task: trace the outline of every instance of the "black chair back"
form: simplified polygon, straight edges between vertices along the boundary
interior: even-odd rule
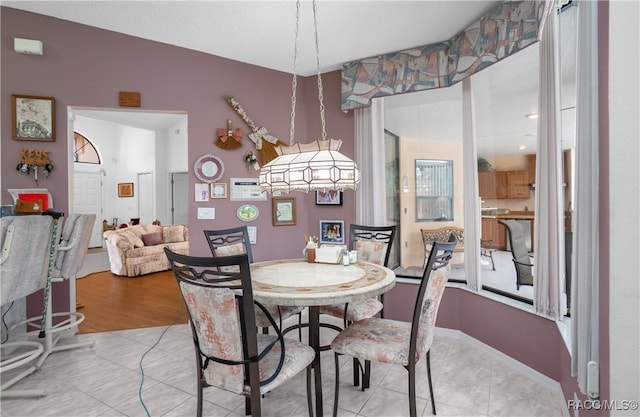
[[[244,253],[248,255],[249,263],[253,263],[253,259],[247,226],[242,226],[238,227],[219,230],[204,230],[204,234],[211,250],[212,256],[227,256],[231,254],[239,254]]]
[[[395,236],[397,231],[397,225],[385,226],[367,226],[354,224],[350,224],[350,246],[351,250],[358,250],[358,241],[380,242],[386,245],[384,252],[383,259],[375,259],[375,255],[372,255],[372,259],[365,259],[365,260],[385,266],[387,266]],[[365,253],[369,253],[368,251],[360,249],[358,254],[359,258],[364,254],[365,257],[369,257]]]

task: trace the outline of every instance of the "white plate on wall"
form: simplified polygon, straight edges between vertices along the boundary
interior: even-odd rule
[[[214,182],[220,179],[224,173],[224,162],[218,157],[211,154],[206,154],[199,157],[194,164],[194,173],[199,180],[206,183]]]

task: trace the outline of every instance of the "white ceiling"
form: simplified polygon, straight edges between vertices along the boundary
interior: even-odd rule
[[[295,33],[295,0],[249,1],[9,1],[1,0],[2,5],[174,45],[276,70],[293,73],[293,53]],[[318,0],[317,8],[321,72],[336,70],[345,62],[445,40],[467,26],[496,5],[500,1],[387,1],[365,0],[352,1]],[[478,152],[480,156],[510,153],[531,153],[535,151],[536,122],[525,118],[525,114],[537,111],[537,44],[483,71],[473,78],[477,101]],[[436,138],[442,140],[461,140],[461,94],[459,85],[453,88],[406,94],[385,98],[385,127],[400,136]],[[117,111],[105,112],[78,110],[77,115],[115,122],[148,129],[167,129],[184,115],[155,115],[142,110],[127,112]],[[301,0],[299,53],[296,73],[307,76],[317,73],[311,0]],[[564,53],[575,50],[574,26],[561,24]],[[570,94],[565,94],[562,105],[569,108],[574,104]],[[567,65],[562,72],[573,74],[573,67]],[[574,113],[569,109],[562,114],[571,117]]]
[[[293,73],[296,2],[291,0],[269,1],[244,0],[228,1],[213,0],[205,1],[1,1],[2,5],[182,47],[285,72]],[[359,0],[353,1],[317,0],[317,14],[321,72],[336,70],[345,62],[446,40],[476,20],[499,2],[482,0],[466,1],[391,1]],[[300,31],[297,73],[306,76],[317,73],[313,24],[312,1],[302,0],[300,7]]]

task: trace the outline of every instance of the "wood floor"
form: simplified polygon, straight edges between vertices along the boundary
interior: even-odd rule
[[[83,313],[86,318],[79,326],[79,333],[89,333],[168,325],[187,322],[187,316],[183,302],[180,295],[176,281],[171,270],[132,278],[120,277],[107,271],[94,273],[76,281],[77,302],[81,307],[77,310]]]

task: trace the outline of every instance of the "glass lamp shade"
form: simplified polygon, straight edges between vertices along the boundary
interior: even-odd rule
[[[327,140],[316,140],[310,143],[276,147],[277,157],[260,168],[259,180],[262,191],[288,193],[294,191],[320,191],[333,190],[356,189],[359,182],[359,172],[354,161],[345,156],[338,151],[343,140],[329,139]]]

